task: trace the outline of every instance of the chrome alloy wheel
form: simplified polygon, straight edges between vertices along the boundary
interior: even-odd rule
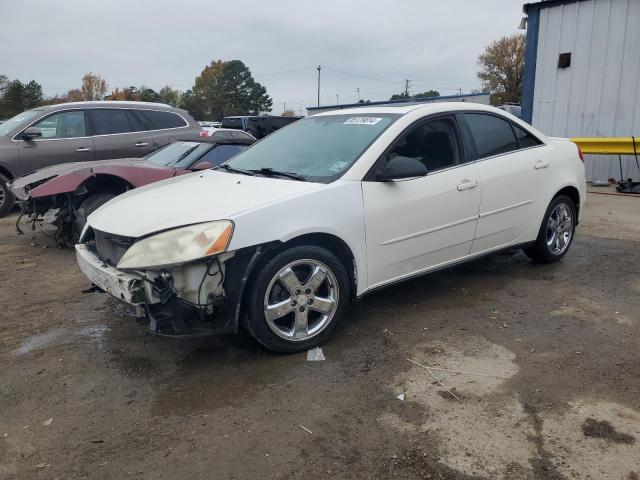
[[[338,306],[339,294],[339,289],[335,274],[324,264],[314,259],[304,259],[291,262],[278,271],[269,284],[266,291],[264,301],[264,312],[265,318],[271,330],[280,337],[290,341],[304,341],[322,332],[330,323],[335,315]]]
[[[0,187],[0,208],[3,206],[6,199],[6,197],[4,189]]]
[[[554,255],[560,255],[568,248],[574,231],[572,212],[569,206],[564,203],[560,203],[555,208],[550,215],[547,224],[546,242],[550,252]]]

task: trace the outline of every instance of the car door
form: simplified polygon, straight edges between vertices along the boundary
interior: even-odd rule
[[[113,108],[97,108],[88,110],[96,152],[96,160],[141,157],[154,150],[141,123],[130,110]]]
[[[362,184],[364,205],[369,284],[372,288],[458,260],[469,255],[476,228],[480,198],[480,187],[475,164],[466,162],[455,118],[451,116],[440,116],[419,122],[400,135],[384,154]],[[388,182],[376,181],[375,174],[394,156],[408,156],[419,160],[427,167],[428,175],[417,178]]]
[[[550,172],[549,163],[543,160],[544,144],[531,134],[502,116],[486,113],[464,113],[463,116],[470,139],[470,147],[478,164],[478,174],[482,187],[478,226],[471,252],[477,253],[520,242],[535,216],[538,206],[536,202],[543,183],[547,181]]]
[[[95,160],[95,153],[93,141],[88,132],[85,112],[81,109],[62,111],[50,114],[30,126],[40,129],[42,136],[31,140],[25,140],[19,134],[15,137],[18,143],[18,149],[21,165],[20,171],[27,173],[47,166],[70,162]]]

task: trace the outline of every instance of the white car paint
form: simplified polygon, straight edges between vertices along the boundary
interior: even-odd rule
[[[330,185],[208,171],[183,176],[133,190],[107,203],[89,217],[88,224],[95,229],[118,235],[138,237],[167,229],[201,222],[226,219],[234,222],[234,231],[228,252],[279,240],[284,242],[306,233],[327,233],[343,239],[355,258],[358,295],[401,279],[475,257],[502,248],[535,240],[545,211],[554,194],[567,185],[577,188],[583,204],[586,193],[583,164],[578,157],[576,146],[568,141],[549,138],[515,117],[492,107],[462,103],[435,103],[400,107],[367,107],[321,113],[317,115],[373,115],[380,113],[398,113],[403,115],[377,138],[341,178]],[[434,113],[462,111],[488,112],[505,117],[537,136],[544,144],[432,172],[425,177],[384,183],[362,180],[382,153],[403,131],[417,120]]]

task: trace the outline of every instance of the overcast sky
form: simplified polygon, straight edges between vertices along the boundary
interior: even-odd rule
[[[444,95],[478,88],[476,60],[485,45],[502,36],[516,33],[521,18],[522,2],[517,0],[343,0],[223,1],[127,0],[90,1],[84,0],[0,0],[0,73],[25,82],[34,79],[43,85],[45,95],[61,94],[80,85],[82,74],[92,71],[104,77],[111,88],[144,84],[156,90],[166,84],[182,90],[190,88],[203,67],[215,59],[240,59],[250,68],[256,80],[265,85],[274,102],[273,113],[281,114],[284,102],[296,111],[317,102],[317,65],[322,65],[321,104],[336,104],[336,94],[341,104],[358,101],[358,87],[361,99],[382,100],[404,89],[404,79],[411,79],[410,90],[415,93],[434,88]]]

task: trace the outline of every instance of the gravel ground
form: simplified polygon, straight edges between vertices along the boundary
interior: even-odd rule
[[[270,354],[245,335],[176,341],[155,337],[106,295],[80,293],[89,284],[76,268],[72,252],[58,249],[41,233],[17,237],[13,228],[14,216],[0,220],[0,479],[178,479],[251,479],[255,478],[304,479],[640,479],[640,198],[592,194],[570,253],[556,265],[534,265],[520,252],[493,256],[382,291],[353,306],[324,349],[325,362],[306,362],[306,356]],[[406,359],[432,368],[428,370]]]

